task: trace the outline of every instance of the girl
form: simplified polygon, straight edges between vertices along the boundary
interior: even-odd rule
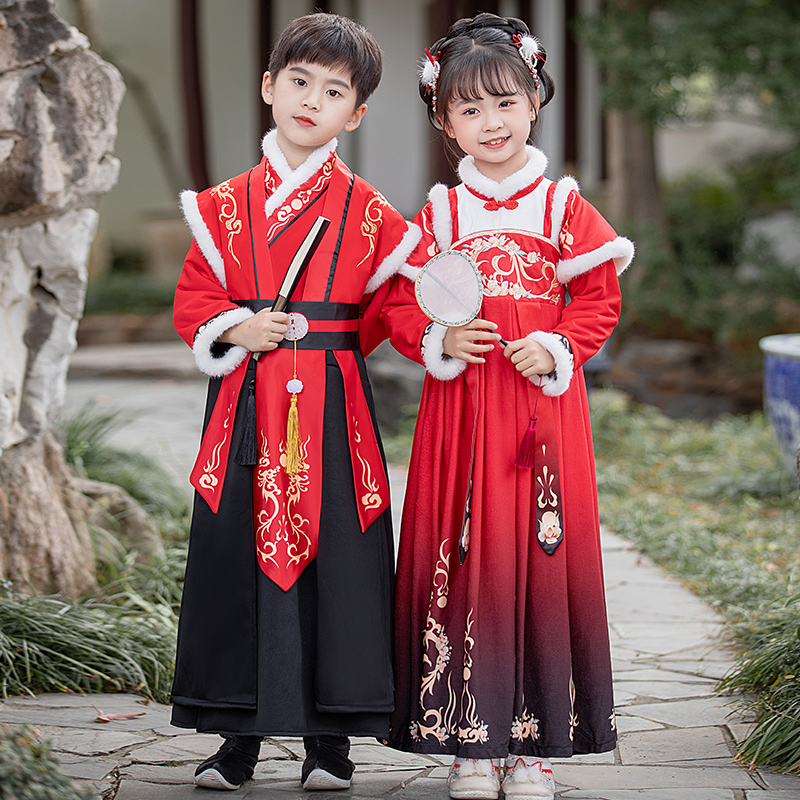
[[[508,797],[553,797],[555,786],[548,758],[612,750],[616,739],[589,413],[581,366],[603,344],[618,320],[620,297],[617,275],[630,263],[634,251],[580,195],[574,179],[545,180],[546,156],[527,142],[540,110],[553,96],[553,84],[545,69],[545,52],[520,20],[482,14],[458,22],[428,52],[420,88],[432,124],[444,133],[446,147],[465,154],[458,167],[462,183],[452,189],[436,184],[416,221],[424,235],[409,263],[418,268],[439,252],[450,248],[467,253],[478,263],[483,285],[482,317],[458,329],[431,324],[422,353],[427,370],[412,453],[398,564],[395,637],[397,696],[390,743],[400,750],[456,756],[447,781],[452,798],[496,798],[501,786]]]

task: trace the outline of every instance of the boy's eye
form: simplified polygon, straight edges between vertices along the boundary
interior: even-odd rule
[[[329,89],[328,92],[329,96],[333,97],[337,97],[341,96],[340,92],[337,90],[333,89]]]
[[[300,78],[295,78],[294,81],[298,86],[302,87],[306,86],[306,83],[304,79]]]

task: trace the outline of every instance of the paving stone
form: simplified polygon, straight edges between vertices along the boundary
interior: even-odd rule
[[[788,790],[749,790],[745,792],[747,800],[798,800],[800,794],[799,790]]]
[[[688,682],[650,681],[615,681],[614,686],[615,701],[621,691],[634,697],[647,697],[667,700],[671,699],[697,697],[714,697],[713,683],[700,684]]]
[[[727,726],[737,744],[741,745],[755,726],[755,723],[751,722],[728,722]]]
[[[680,791],[680,798],[676,798],[675,789],[611,790],[603,790],[599,792],[579,790],[575,791],[569,791],[559,794],[559,798],[569,798],[569,800],[735,800],[736,796],[732,790],[725,789],[703,788],[699,789],[685,788]],[[763,800],[759,795],[758,800]]]
[[[353,745],[351,749],[349,758],[357,765],[368,765],[372,767],[381,767],[395,768],[399,766],[420,769],[430,768],[443,765],[442,761],[435,757],[398,751],[391,748],[379,745]]]
[[[116,769],[116,765],[112,762],[107,762],[89,758],[82,758],[71,756],[59,756],[62,772],[69,777],[79,779],[84,779],[94,781],[100,781]]]
[[[158,784],[132,780],[122,780],[114,800],[199,800],[198,789],[193,783],[189,784],[177,785]],[[226,793],[226,796],[232,798],[257,797],[252,786],[247,786],[239,790]]]
[[[743,768],[710,767],[684,768],[676,766],[627,766],[581,765],[564,764],[560,767],[555,777],[558,784],[566,788],[595,790],[612,789],[662,789],[715,788],[719,789],[754,788],[754,783]]]
[[[37,729],[43,737],[50,740],[53,750],[59,753],[70,753],[78,755],[100,755],[109,754],[122,749],[154,741],[155,737],[125,731],[105,730],[84,730],[72,728],[66,728],[38,725]]]
[[[618,712],[616,715],[616,725],[619,733],[626,733],[631,731],[635,731],[659,729],[664,729],[664,726],[659,723],[641,717],[624,715]]]
[[[614,701],[615,707],[619,707],[628,705],[638,701],[638,694],[618,688],[616,682],[614,685]]]
[[[120,769],[120,774],[123,780],[139,781],[169,785],[193,785],[195,764],[185,764],[178,766],[173,766],[146,764],[131,764]]]
[[[565,759],[551,759],[553,764],[564,764],[568,763],[577,765],[582,764],[616,764],[615,750],[603,753],[593,753],[573,756]]]
[[[800,776],[761,771],[760,770],[759,774],[771,789],[780,790],[795,790],[799,799],[800,797]]]
[[[204,734],[195,734],[190,736],[180,737],[174,737],[134,749],[128,756],[130,763],[150,763],[154,764],[176,762],[199,762],[213,754],[223,744],[221,739],[218,735]],[[262,744],[262,757],[266,758],[270,756],[274,759],[288,759],[287,755],[274,745]]]
[[[627,706],[626,710],[633,714],[658,722],[685,728],[702,727],[714,725],[723,725],[730,721],[730,715],[733,708],[730,699],[704,698]]]
[[[643,668],[639,665],[634,665],[629,669],[616,669],[614,673],[615,682],[630,681],[645,681],[649,683],[674,682],[686,683],[700,687],[704,687],[709,691],[713,690],[716,680],[696,674],[685,673],[668,669],[648,668]]]
[[[731,762],[732,757],[724,731],[721,727],[703,727],[705,728],[665,729],[622,734],[618,746],[622,763],[626,765],[637,764],[663,764],[702,759],[724,759]]]

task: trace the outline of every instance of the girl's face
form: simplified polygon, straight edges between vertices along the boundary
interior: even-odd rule
[[[445,133],[456,141],[465,154],[472,156],[479,171],[495,181],[500,181],[522,168],[527,162],[526,144],[538,107],[538,97],[534,96],[533,103],[527,95],[519,92],[512,94],[496,96],[483,93],[475,100],[456,99],[449,104],[443,126]]]

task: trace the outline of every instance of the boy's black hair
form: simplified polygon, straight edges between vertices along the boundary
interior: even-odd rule
[[[294,20],[283,30],[274,45],[270,57],[268,68],[274,80],[280,70],[294,63],[309,63],[349,71],[357,96],[356,107],[360,106],[377,89],[382,73],[382,53],[375,39],[369,31],[357,22],[341,15],[320,12],[307,15]]]

